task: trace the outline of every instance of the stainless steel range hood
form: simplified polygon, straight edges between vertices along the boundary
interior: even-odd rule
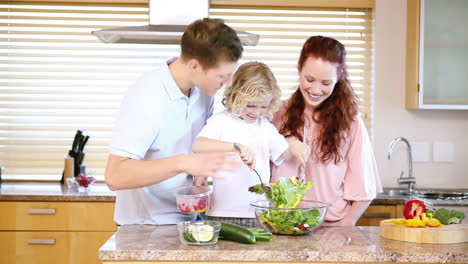
[[[145,26],[137,26],[113,28],[109,29],[104,29],[92,32],[92,34],[99,38],[102,42],[109,43],[129,43],[152,44],[179,44],[183,33],[189,24],[199,18],[208,17],[208,12],[209,4],[208,0],[192,0],[188,1],[182,0],[149,0],[149,6],[150,24]],[[236,31],[243,45],[248,46],[254,46],[258,43],[259,35],[250,33],[243,31]]]

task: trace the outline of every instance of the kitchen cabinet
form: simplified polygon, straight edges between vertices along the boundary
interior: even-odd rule
[[[371,205],[363,214],[356,224],[356,225],[361,226],[380,226],[380,221],[388,219],[397,218],[402,217],[402,205]],[[401,210],[401,214],[399,213]]]
[[[0,248],[0,263],[67,263],[71,264],[92,263],[100,263],[98,256],[98,248],[109,239],[116,230],[116,225],[113,221],[114,203],[110,202],[27,202],[5,201],[0,203],[0,210],[4,217],[0,218],[0,240],[2,244]]]
[[[443,1],[439,0],[407,0],[407,31],[406,64],[406,108],[411,109],[459,109],[468,110],[468,63],[468,34],[466,34],[466,26],[468,22],[468,1],[462,0]]]

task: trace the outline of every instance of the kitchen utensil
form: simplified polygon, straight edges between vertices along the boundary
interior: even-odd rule
[[[307,144],[308,127],[304,125],[303,132],[303,143]],[[301,170],[300,179],[303,181],[305,178],[305,168],[302,166],[301,165]]]
[[[324,220],[327,211],[330,204],[309,200],[303,200],[294,208],[278,208],[274,206],[274,202],[267,200],[259,200],[250,204],[255,210],[255,214],[258,221],[264,228],[275,234],[288,235],[294,236],[307,234],[319,227]]]
[[[257,169],[253,169],[254,173],[255,172],[259,179],[262,189],[268,197],[271,193],[271,187],[268,185],[263,183],[263,182],[260,175],[259,174],[256,170]]]
[[[84,150],[84,148],[86,144],[89,139],[89,137],[87,134],[80,143],[78,148],[79,152],[83,152]]]
[[[85,154],[83,150],[84,150],[84,147],[89,139],[89,136],[85,135],[84,135],[82,130],[77,130],[74,139],[72,143],[72,146],[68,153],[68,158],[73,158],[74,164],[74,174],[75,178],[79,174],[81,173],[86,174],[85,167],[82,163],[84,159]],[[62,172],[62,177],[60,181],[63,184],[65,184],[65,168],[63,174]]]
[[[442,227],[414,227],[398,226],[385,222],[397,219],[388,219],[380,222],[380,236],[391,239],[409,242],[422,243],[447,244],[454,243],[463,243],[468,242],[468,224],[464,223],[458,224],[445,225]]]
[[[271,187],[263,183],[263,182],[260,175],[259,174],[254,167],[253,170],[255,172],[259,179],[261,186],[261,187],[265,193],[266,194],[268,195],[271,194]],[[234,144],[234,147],[239,154],[242,152],[238,144]]]
[[[74,138],[72,145],[72,148],[69,153],[72,152],[77,153],[78,151],[78,145],[80,140],[82,136],[82,132],[81,130],[77,130],[77,131]],[[75,156],[71,156],[74,154],[70,155],[70,156],[74,157]]]

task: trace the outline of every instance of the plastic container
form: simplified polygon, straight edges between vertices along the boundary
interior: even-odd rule
[[[210,206],[210,196],[212,192],[211,188],[207,186],[190,186],[188,187],[184,187],[176,190],[176,201],[178,209],[181,213],[188,214],[202,213],[207,211]]]
[[[302,200],[296,208],[279,208],[273,207],[274,203],[268,200],[260,200],[250,204],[255,208],[255,215],[260,224],[266,229],[275,234],[284,235],[304,235],[309,233],[321,225],[324,220],[329,204],[321,202],[309,200]]]
[[[216,221],[208,220],[203,221],[186,221],[178,223],[177,226],[181,243],[188,245],[209,245],[216,244],[218,241],[219,234],[221,227],[221,223]]]

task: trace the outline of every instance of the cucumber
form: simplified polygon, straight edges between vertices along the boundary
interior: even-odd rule
[[[221,226],[220,235],[224,240],[228,240],[246,244],[255,244],[256,242],[256,238],[254,233],[246,228],[237,225],[226,223],[221,222]]]
[[[254,228],[249,228],[247,229],[253,232],[251,233],[254,233],[256,240],[257,241],[271,241],[272,239],[272,233],[262,228],[256,227],[252,227]]]
[[[192,232],[190,232],[186,230],[186,231],[183,232],[183,236],[186,241],[189,242],[197,242],[191,233]]]

